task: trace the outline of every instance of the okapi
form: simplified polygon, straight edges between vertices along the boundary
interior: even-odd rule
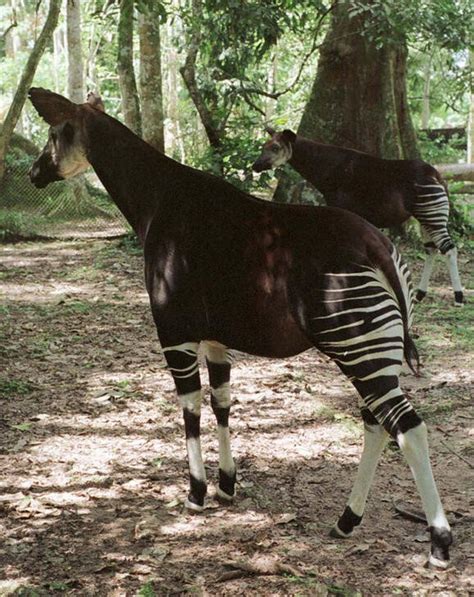
[[[464,301],[457,263],[457,250],[447,228],[449,212],[449,201],[446,186],[437,170],[423,160],[389,160],[375,157],[363,152],[336,146],[319,143],[303,137],[289,130],[279,132],[267,127],[271,139],[263,145],[261,154],[252,166],[254,171],[259,172],[280,166],[288,162],[300,175],[322,193],[328,206],[343,208],[359,215],[379,228],[397,227],[412,216],[419,221],[425,242],[424,246],[427,254],[422,275],[416,295],[416,300],[420,301],[426,296],[429,282],[433,270],[437,249],[446,257],[454,294],[455,306],[463,306]]]
[[[28,94],[39,115],[50,125],[48,142],[30,170],[30,179],[38,188],[79,173],[91,165],[111,196],[138,235],[144,250],[146,284],[157,333],[182,406],[189,466],[190,490],[185,503],[190,510],[203,511],[207,486],[200,442],[200,415],[202,395],[197,348],[203,345],[210,380],[212,409],[217,420],[219,451],[219,482],[216,497],[230,502],[235,495],[236,467],[231,453],[229,432],[231,349],[268,357],[290,357],[314,346],[333,359],[358,390],[365,429],[364,447],[355,482],[345,510],[331,531],[334,537],[348,537],[360,523],[377,462],[390,435],[397,440],[409,464],[422,500],[431,533],[430,564],[445,569],[452,537],[431,470],[426,427],[401,390],[398,382],[404,354],[412,369],[418,366],[418,354],[408,332],[411,313],[411,289],[408,271],[390,241],[381,232],[358,216],[337,208],[276,204],[251,197],[219,178],[178,163],[152,148],[118,121],[106,114],[99,98],[92,96],[81,106],[45,89],[32,88]]]

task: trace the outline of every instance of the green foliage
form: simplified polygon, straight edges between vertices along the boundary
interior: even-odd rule
[[[10,398],[14,397],[28,394],[32,391],[32,387],[30,383],[22,380],[16,379],[0,378],[0,398]]]
[[[468,245],[474,248],[474,244],[472,240],[474,231],[472,214],[473,210],[472,202],[469,201],[469,196],[450,192],[450,212],[449,229],[459,249]]]
[[[20,240],[31,239],[41,236],[41,230],[44,226],[46,220],[44,216],[36,215],[18,211],[0,209],[0,242],[11,242]]]
[[[456,163],[463,160],[465,156],[465,140],[456,135],[448,142],[441,138],[430,140],[424,131],[420,131],[418,135],[418,144],[422,159],[431,164]]]
[[[156,597],[157,593],[156,595],[154,588],[154,585],[152,581],[149,581],[143,585],[139,590],[137,594],[137,597]]]

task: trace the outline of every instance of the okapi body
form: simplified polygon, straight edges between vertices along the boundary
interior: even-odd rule
[[[264,144],[261,155],[253,164],[253,169],[257,172],[277,167],[287,162],[306,180],[322,193],[328,206],[337,207],[356,213],[380,229],[399,226],[412,216],[419,221],[425,241],[426,259],[416,298],[420,302],[426,295],[437,249],[446,257],[456,305],[463,306],[463,294],[457,264],[457,250],[447,228],[449,212],[449,201],[446,186],[437,170],[429,164],[421,160],[387,160],[354,150],[315,142],[287,130],[280,133],[267,129],[272,138]]]
[[[198,362],[198,345],[204,348],[211,387],[211,405],[217,420],[219,447],[219,481],[217,496],[230,502],[235,495],[236,467],[231,453],[229,428],[231,349],[269,357],[289,357],[314,346],[333,359],[358,390],[365,429],[365,444],[355,483],[346,508],[331,533],[346,538],[361,521],[377,462],[390,435],[396,438],[413,472],[431,531],[430,564],[443,568],[448,564],[451,535],[430,467],[426,427],[398,386],[403,355],[414,368],[418,355],[408,332],[411,308],[409,273],[389,240],[362,218],[338,208],[279,205],[253,198],[218,178],[177,163],[149,146],[116,120],[106,115],[96,97],[79,106],[56,94],[33,87],[29,96],[39,114],[51,125],[48,142],[29,172],[34,185],[41,186],[92,166],[110,194],[137,233],[144,248],[146,284],[160,342],[182,404],[190,475],[190,491],[185,504],[190,510],[203,510],[207,486],[200,442],[200,414],[202,394]]]

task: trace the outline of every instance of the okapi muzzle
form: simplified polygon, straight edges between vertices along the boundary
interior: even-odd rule
[[[54,163],[51,152],[49,150],[47,146],[33,164],[28,174],[31,182],[33,183],[36,188],[45,188],[49,183],[65,179],[58,173],[58,166]]]
[[[268,170],[272,169],[273,167],[271,160],[271,159],[265,156],[261,156],[253,163],[252,168],[254,172],[259,173]]]

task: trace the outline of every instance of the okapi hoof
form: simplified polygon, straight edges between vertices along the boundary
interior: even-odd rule
[[[449,564],[449,548],[453,541],[452,533],[449,529],[445,528],[430,527],[431,543],[431,552],[426,566],[430,568],[440,569],[442,570],[447,568]]]
[[[351,536],[354,528],[360,524],[362,517],[358,515],[353,512],[350,506],[346,506],[345,510],[339,519],[330,532],[330,536],[334,538],[347,538]]]
[[[454,294],[454,300],[455,298],[454,306],[457,307],[463,307],[465,303],[464,298],[463,292],[461,291],[456,291]]]
[[[347,534],[340,530],[337,524],[333,527],[332,527],[329,533],[329,536],[336,539],[346,539],[350,537],[352,533],[353,532],[347,533]]]
[[[235,495],[230,495],[228,494],[219,487],[217,487],[216,490],[215,498],[220,502],[224,504],[229,504],[233,502]]]
[[[421,291],[423,290],[418,289],[416,293],[415,300],[417,302],[421,302],[426,296],[426,291]]]
[[[205,508],[204,503],[201,505],[194,502],[188,497],[187,499],[186,497],[184,504],[187,510],[194,513],[199,513],[203,512]]]
[[[429,569],[444,570],[446,570],[449,564],[449,560],[443,560],[439,559],[432,554],[431,553],[425,567]]]

